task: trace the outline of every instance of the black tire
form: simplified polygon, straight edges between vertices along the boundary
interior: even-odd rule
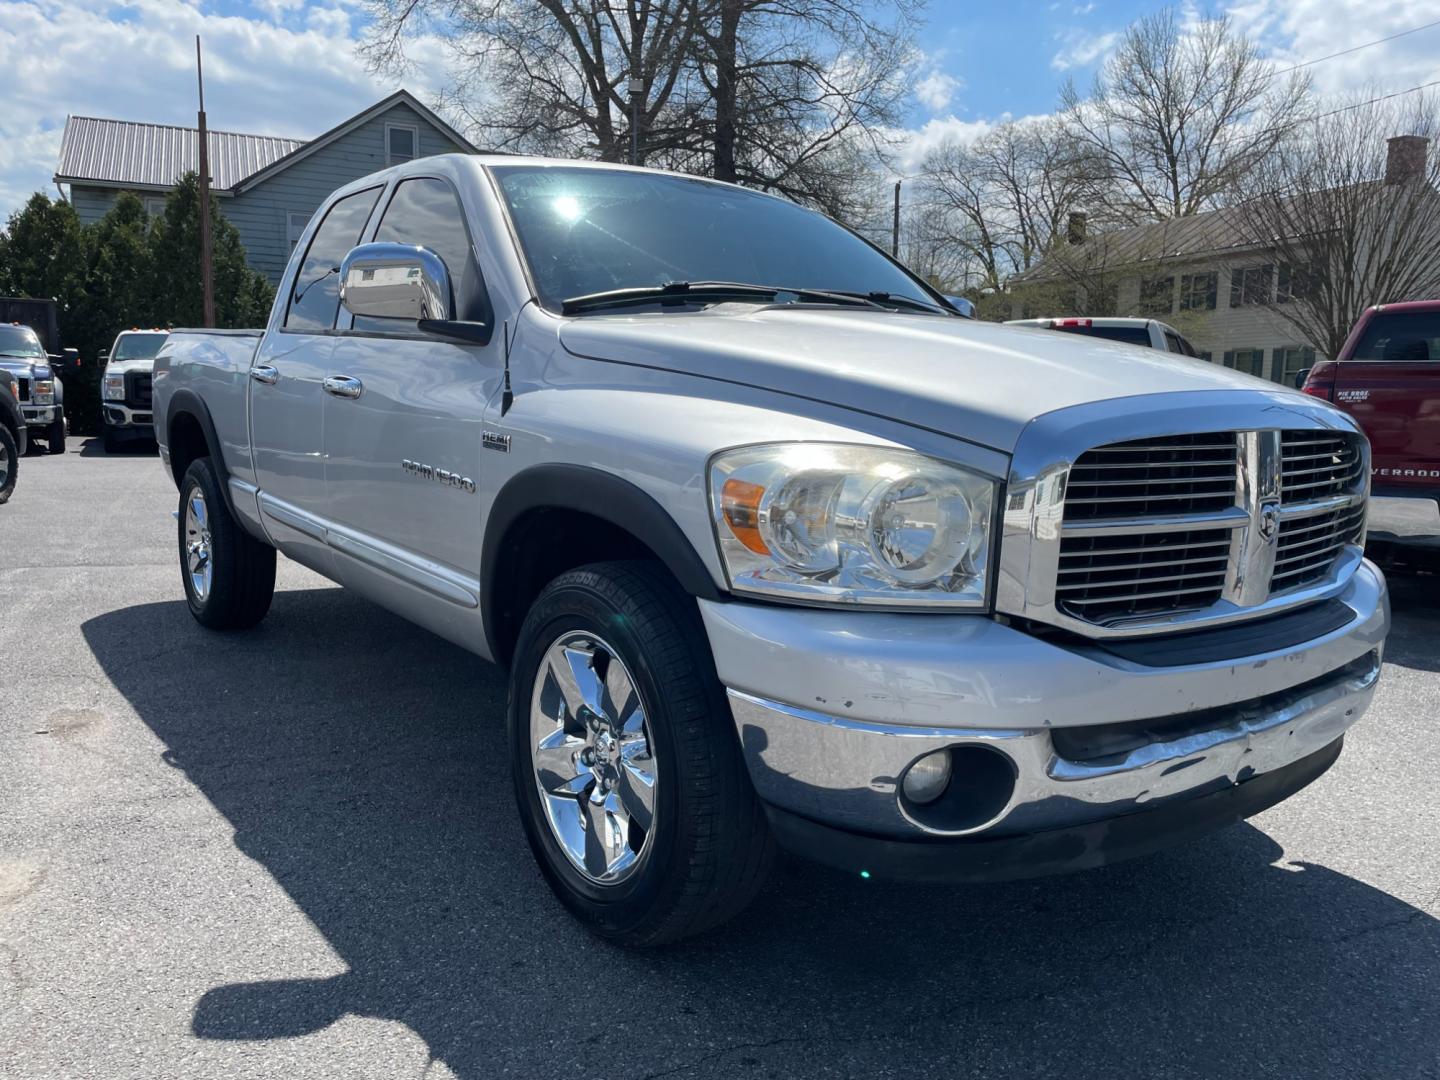
[[[50,424],[47,430],[47,449],[50,454],[64,454],[66,449],[66,432],[65,421],[63,414]]]
[[[274,591],[276,551],[253,538],[234,520],[223,497],[219,478],[210,457],[192,461],[181,481],[177,537],[183,586],[191,613],[200,624],[215,630],[238,630],[251,628],[262,620],[270,608]],[[208,541],[211,575],[209,590],[204,596],[198,595],[187,568],[187,515],[192,491],[198,489],[203,496],[205,515],[209,522]]]
[[[107,454],[113,454],[117,452],[121,445],[121,441],[116,435],[113,429],[107,426],[102,429],[102,440],[104,449]]]
[[[561,575],[542,591],[523,623],[510,675],[508,726],[515,794],[527,837],[544,876],[560,900],[586,926],[603,938],[631,947],[655,946],[703,932],[734,916],[752,900],[764,881],[775,852],[764,813],[753,789],[695,603],[657,563],[638,561],[592,564]],[[656,766],[654,834],[633,874],[616,884],[600,884],[578,871],[559,846],[543,811],[532,759],[530,717],[533,688],[548,649],[558,640],[573,632],[600,634],[631,674],[642,705]]]
[[[3,463],[5,477],[0,482],[0,504],[7,503],[15,488],[17,479],[19,453],[15,437],[8,428],[0,424],[0,463]]]

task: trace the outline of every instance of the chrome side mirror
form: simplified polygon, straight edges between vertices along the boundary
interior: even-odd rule
[[[417,320],[449,320],[454,318],[454,302],[449,273],[443,259],[425,247],[382,242],[359,245],[348,252],[340,266],[340,298],[345,307],[356,316]]]
[[[945,295],[944,299],[950,303],[961,316],[972,319],[976,318],[974,303],[965,297],[953,295]]]

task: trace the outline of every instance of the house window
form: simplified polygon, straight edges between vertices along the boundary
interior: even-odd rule
[[[287,228],[287,240],[289,249],[293,250],[300,240],[312,214],[305,212],[288,212],[286,216]]]
[[[1245,306],[1265,304],[1270,302],[1272,280],[1274,276],[1274,266],[1270,264],[1232,269],[1231,278],[1230,307],[1234,308]]]
[[[1182,275],[1179,310],[1214,310],[1217,305],[1217,293],[1218,275],[1215,271],[1207,273]]]
[[[166,204],[166,196],[146,196],[143,200],[144,211],[151,219],[163,216]]]
[[[1241,372],[1259,377],[1264,377],[1265,357],[1265,350],[1258,348],[1227,351],[1224,355],[1224,365]]]
[[[1283,385],[1293,386],[1298,372],[1314,366],[1315,354],[1314,349],[1303,347],[1281,347],[1273,349],[1273,379]]]
[[[1171,276],[1166,278],[1142,280],[1140,287],[1139,307],[1143,314],[1168,314],[1172,311],[1175,279]]]
[[[1199,352],[1198,357],[1208,363],[1213,363],[1213,353],[1207,350]]]
[[[1284,303],[1306,299],[1311,287],[1311,268],[1304,265],[1281,264],[1278,268],[1277,278],[1276,303]]]
[[[411,125],[385,124],[386,152],[386,166],[397,164],[415,159],[418,155],[418,128]]]

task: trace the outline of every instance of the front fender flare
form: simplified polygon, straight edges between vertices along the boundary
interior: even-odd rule
[[[482,549],[481,576],[482,613],[487,640],[494,644],[501,617],[499,609],[502,591],[494,581],[506,537],[512,527],[531,511],[550,509],[577,511],[598,518],[630,533],[656,555],[686,592],[700,599],[721,600],[725,598],[698,552],[672,516],[648,493],[630,481],[598,468],[563,464],[549,464],[530,467],[512,476],[498,492],[487,518]]]

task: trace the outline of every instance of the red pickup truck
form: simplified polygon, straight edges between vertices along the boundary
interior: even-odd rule
[[[1440,504],[1440,300],[1381,305],[1365,310],[1335,360],[1318,361],[1305,378],[1302,391],[1330,401],[1357,419],[1372,445],[1373,495],[1433,500]]]

